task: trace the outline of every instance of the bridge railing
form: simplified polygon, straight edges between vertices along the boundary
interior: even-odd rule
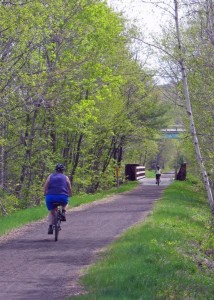
[[[145,172],[146,170],[145,166],[144,166],[137,164],[127,164],[125,167],[125,173],[126,179],[131,180],[129,181],[139,180],[145,178]]]
[[[145,178],[145,166],[137,166],[135,170],[136,178],[136,180],[139,180]]]
[[[185,127],[182,125],[171,125],[164,129],[161,129],[161,131],[166,133],[169,132],[167,133],[172,133],[172,132],[174,133],[185,132]]]

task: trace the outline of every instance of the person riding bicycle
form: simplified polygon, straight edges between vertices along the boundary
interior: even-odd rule
[[[156,184],[158,184],[158,180],[160,180],[161,174],[161,170],[159,165],[157,165],[156,170]]]
[[[59,163],[60,164],[57,164],[55,168],[55,172],[51,174],[48,176],[44,185],[44,192],[46,203],[47,208],[49,211],[48,219],[49,223],[48,234],[53,234],[53,225],[52,227],[54,216],[54,207],[53,202],[61,203],[62,207],[62,212],[63,216],[62,221],[66,221],[66,217],[65,214],[68,204],[69,200],[69,196],[73,195],[72,194],[71,182],[67,176],[63,174],[65,168],[64,165]]]

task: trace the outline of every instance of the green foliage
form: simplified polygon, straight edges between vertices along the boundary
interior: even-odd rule
[[[172,92],[170,95],[170,89],[174,91],[173,99],[176,105],[183,107],[179,116],[186,128],[186,133],[182,144],[184,156],[188,163],[188,166],[195,175],[201,173],[197,156],[191,144],[193,140],[192,127],[190,129],[188,118],[185,112],[186,106],[182,82],[179,77],[177,72],[180,72],[179,59],[182,57],[187,73],[188,88],[189,92],[192,109],[192,113],[196,129],[196,133],[199,141],[200,151],[203,158],[203,162],[210,181],[213,192],[214,180],[213,155],[214,140],[213,136],[214,124],[213,112],[214,108],[213,64],[214,66],[213,51],[213,39],[212,35],[213,15],[212,1],[198,1],[193,4],[186,7],[187,13],[179,20],[180,24],[180,42],[183,49],[182,54],[177,46],[177,36],[172,27],[165,29],[163,40],[164,54],[164,60],[170,68],[166,67],[173,79],[168,88],[168,97],[172,97]]]
[[[4,2],[0,4],[0,20],[1,36],[0,47],[2,76],[0,81],[1,99],[0,109],[1,117],[1,132],[0,149],[3,173],[2,183],[11,193],[17,196],[22,207],[34,206],[42,201],[42,187],[47,175],[54,170],[55,163],[60,162],[65,163],[67,175],[72,176],[74,191],[92,192],[114,185],[115,163],[121,163],[121,159],[125,161],[125,149],[133,143],[132,136],[144,143],[150,133],[155,134],[165,119],[166,108],[158,99],[157,93],[152,90],[153,79],[133,58],[128,49],[131,42],[129,31],[125,28],[125,20],[113,11],[102,1],[93,0],[67,1],[59,0],[35,1],[25,1],[21,6],[19,1],[14,1],[14,6]],[[123,155],[119,157],[119,149]]]
[[[146,178],[155,178],[155,170],[146,170]]]
[[[19,202],[17,198],[13,195],[3,191],[4,190],[0,190],[0,216],[3,216],[5,212],[8,214],[10,214],[15,211],[18,207],[19,206]]]

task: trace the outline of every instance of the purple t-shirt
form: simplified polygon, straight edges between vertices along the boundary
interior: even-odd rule
[[[48,185],[47,195],[55,195],[53,194],[60,195],[67,195],[68,197],[68,185],[66,180],[66,176],[64,174],[60,173],[54,173],[50,175],[50,177]]]

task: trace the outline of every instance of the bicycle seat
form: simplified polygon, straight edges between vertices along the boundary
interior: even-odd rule
[[[59,206],[62,206],[62,203],[58,202],[54,202],[52,203],[55,208]]]

